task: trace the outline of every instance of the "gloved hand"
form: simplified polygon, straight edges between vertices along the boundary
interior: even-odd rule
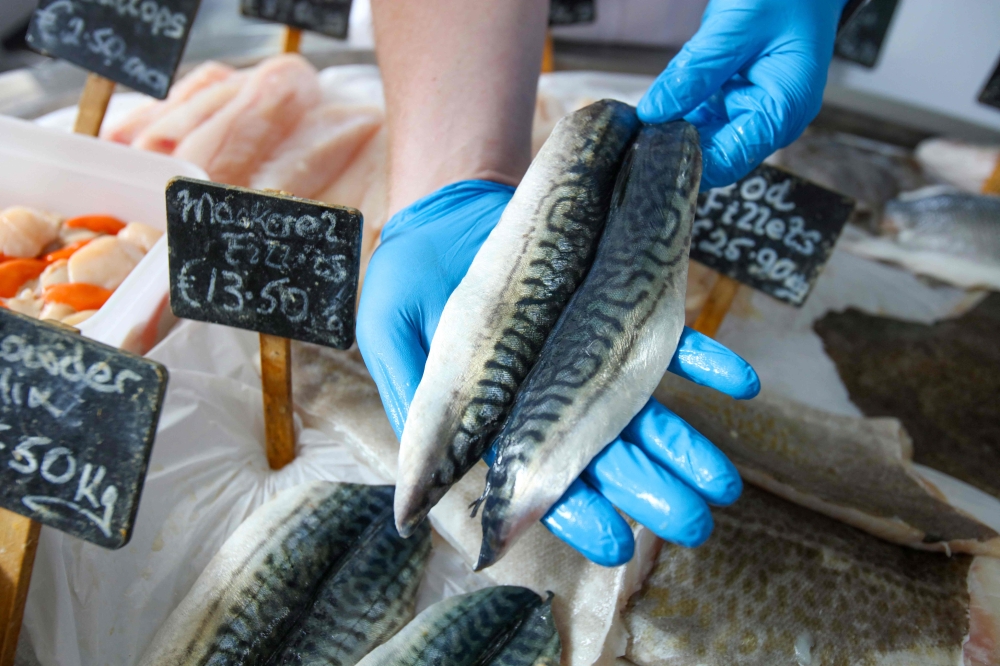
[[[376,383],[394,431],[401,435],[407,412],[424,369],[430,344],[446,301],[465,274],[479,248],[496,224],[513,193],[513,188],[488,181],[466,181],[444,187],[396,214],[383,229],[382,243],[373,256],[367,272],[358,315],[357,337],[360,350]],[[652,398],[617,440],[604,449],[543,519],[543,523],[555,534],[598,564],[613,566],[629,561],[634,549],[632,531],[615,506],[663,538],[686,546],[697,546],[709,536],[713,526],[708,504],[730,504],[740,495],[742,484],[737,471],[720,450]],[[686,328],[669,371],[737,398],[751,398],[760,390],[757,376],[745,361],[709,338]]]
[[[703,155],[702,190],[728,185],[740,179],[778,148],[784,147],[798,137],[820,109],[838,21],[846,0],[709,0],[700,28],[652,85],[638,105],[638,115],[644,122],[657,123],[684,118],[700,129]]]

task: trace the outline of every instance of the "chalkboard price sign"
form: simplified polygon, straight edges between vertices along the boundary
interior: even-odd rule
[[[362,215],[357,210],[276,194],[272,194],[178,177],[166,187],[171,307],[175,315],[343,349],[353,345],[355,304],[359,270]]]
[[[827,260],[844,225],[855,205],[852,200],[768,165],[762,165],[735,184],[700,194],[691,243],[691,258],[721,273],[795,306],[802,305]]]
[[[99,75],[159,99],[165,98],[182,55],[200,0],[40,0],[29,26],[26,39],[31,48],[44,54],[64,59]]]
[[[280,23],[296,28],[320,33],[333,38],[344,39],[348,36],[349,18],[352,0],[241,0],[241,13],[246,16]]]
[[[838,34],[835,44],[835,56],[871,68],[875,66],[899,0],[872,0],[857,12]]]
[[[141,493],[167,381],[167,370],[160,364],[87,339],[51,325],[0,308],[0,506],[106,548],[119,549],[129,541]]]
[[[596,21],[595,0],[550,0],[549,25],[553,26],[589,23]]]
[[[1000,109],[1000,61],[998,61],[996,68],[984,87],[978,98],[979,102]]]

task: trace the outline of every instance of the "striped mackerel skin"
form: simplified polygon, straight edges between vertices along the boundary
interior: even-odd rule
[[[619,175],[609,218],[590,272],[565,309],[519,391],[509,417],[499,435],[496,460],[488,475],[482,519],[483,541],[478,568],[489,566],[503,555],[519,534],[552,506],[597,453],[610,443],[647,401],[663,375],[675,351],[684,322],[684,307],[690,237],[701,173],[701,158],[698,133],[690,124],[680,121],[666,124],[645,126],[638,134]]]
[[[186,596],[161,627],[141,662],[145,666],[235,666],[271,663],[326,663],[353,664],[412,617],[415,592],[429,547],[429,527],[416,538],[389,537],[385,527],[394,530],[391,519],[393,487],[313,482],[290,488],[256,510],[225,542]],[[314,628],[323,616],[332,617],[336,625],[329,630],[350,628],[358,633],[339,631],[332,639],[329,631],[303,637],[302,628]],[[331,660],[289,660],[297,646],[308,657],[329,655]]]
[[[394,637],[372,652],[360,662],[358,666],[423,666],[433,664],[445,664],[449,666],[558,666],[561,654],[561,644],[551,611],[551,594],[546,601],[527,588],[512,586],[498,586],[448,598],[426,609]]]
[[[407,536],[451,486],[478,461],[501,427],[519,386],[533,364],[549,332],[590,266],[608,212],[615,179],[626,151],[639,126],[633,107],[604,99],[562,119],[535,158],[498,223],[478,253],[469,270],[444,307],[429,353],[424,374],[415,394],[401,438],[395,505],[396,523],[400,533]]]

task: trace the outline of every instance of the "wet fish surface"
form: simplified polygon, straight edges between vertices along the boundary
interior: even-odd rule
[[[599,452],[614,439],[648,400],[672,358],[683,328],[690,234],[701,174],[701,156],[697,129],[684,121],[642,127],[619,175],[607,224],[591,270],[567,306],[517,395],[508,420],[497,438],[497,457],[488,475],[483,507],[483,543],[477,569],[488,566],[501,557],[524,529],[543,516]]]
[[[1000,411],[996,407],[996,396],[1000,395],[1000,322],[1000,294],[993,293],[963,316],[927,325],[871,315],[852,308],[840,313],[830,312],[812,326],[822,340],[825,352],[834,362],[852,400],[867,416],[891,416],[899,419],[913,438],[914,460],[952,476],[1000,499]]]
[[[532,163],[498,223],[478,253],[469,270],[444,307],[401,439],[395,510],[399,533],[407,535],[449,488],[478,461],[499,430],[521,382],[528,373],[552,327],[589,268],[606,218],[619,166],[639,124],[633,107],[606,99],[579,110],[560,121]]]
[[[208,664],[231,666],[258,664],[353,664],[412,618],[417,586],[431,545],[427,526],[412,539],[401,539],[392,527],[392,487],[329,483],[316,481],[290,488],[260,507],[231,535],[157,633],[140,664],[152,666]]]
[[[764,391],[752,401],[735,401],[722,394],[667,374],[654,394],[659,400],[720,448],[734,462],[745,479],[788,500],[820,512],[894,543],[920,549],[1000,556],[1000,536],[993,529],[947,503],[936,488],[920,476],[912,464],[912,443],[899,421],[891,418],[860,418],[831,414]]]
[[[513,586],[496,586],[470,593],[451,597],[428,607],[394,637],[373,651],[359,663],[363,666],[422,666],[428,664],[446,664],[450,666],[558,666],[561,652],[560,638],[551,614],[551,595],[544,600],[528,588]]]
[[[886,206],[882,222],[883,233],[891,236],[902,246],[910,249],[935,251],[990,263],[1000,263],[1000,197],[994,196],[973,194],[945,187],[930,187],[907,194],[889,202]]]
[[[985,666],[1000,663],[1000,561],[992,558],[919,552],[888,543],[748,485],[738,503],[715,512],[716,525],[712,538],[696,550],[665,544],[655,567],[624,616],[630,639],[626,657],[639,666],[771,666],[782,663],[815,666],[863,665],[952,666]]]

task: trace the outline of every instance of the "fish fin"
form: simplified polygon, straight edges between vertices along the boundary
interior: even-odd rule
[[[483,492],[480,497],[468,505],[472,509],[470,517],[474,518],[483,502],[485,501],[491,488],[489,476],[487,476],[486,484]]]

